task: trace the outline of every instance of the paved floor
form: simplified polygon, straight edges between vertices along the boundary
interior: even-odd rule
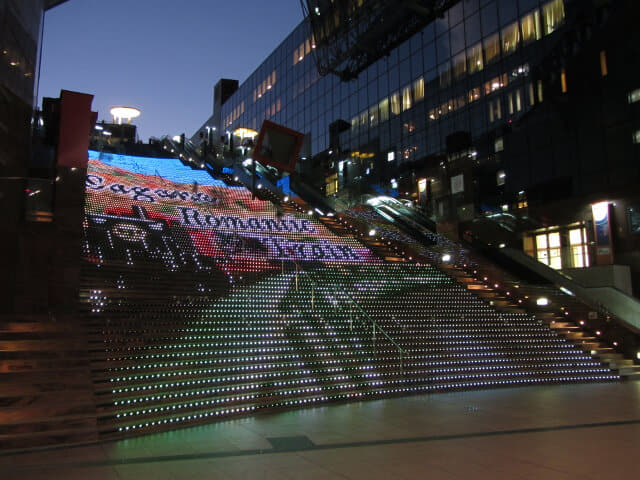
[[[32,453],[0,455],[0,476],[1,480],[18,479],[243,479],[483,479],[606,480],[636,478],[640,443],[640,382],[623,383],[529,387],[469,392],[458,392],[338,405],[230,421],[166,433],[83,447],[51,449]]]

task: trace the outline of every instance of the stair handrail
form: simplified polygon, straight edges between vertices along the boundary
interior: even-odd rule
[[[404,357],[407,356],[407,352],[394,340],[389,335],[360,305],[351,295],[343,285],[339,284],[340,291],[346,295],[346,296],[356,308],[374,327],[374,333],[376,328],[381,332],[386,339],[390,341],[393,346],[397,349],[400,354],[401,366],[402,371],[404,368]],[[292,260],[296,267],[296,271],[302,272],[310,281],[316,289],[320,290],[319,284],[307,270],[302,268],[296,259],[292,257]],[[336,284],[332,284],[335,293],[338,292],[335,290]]]
[[[584,287],[574,280],[568,277],[567,275],[557,271],[517,250],[512,248],[504,248],[499,250],[501,253],[514,261],[526,266],[553,284],[567,289],[577,296],[584,304],[616,319],[636,331],[640,330],[640,325],[634,317],[630,318],[619,310],[615,313],[607,306],[602,303],[598,298],[593,296],[597,287]],[[636,310],[638,310],[638,301],[621,291],[616,291],[619,297],[633,303]]]

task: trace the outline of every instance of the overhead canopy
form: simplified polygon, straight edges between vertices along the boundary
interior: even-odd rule
[[[312,45],[319,75],[334,73],[344,81],[353,79],[370,65],[419,31],[460,0],[300,0],[311,29]]]
[[[44,3],[44,9],[47,10],[52,8],[60,4],[64,3],[69,0],[45,0]]]

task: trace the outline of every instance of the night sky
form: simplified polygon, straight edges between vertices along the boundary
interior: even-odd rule
[[[243,1],[209,0],[71,0],[45,13],[45,19],[39,97],[58,97],[61,89],[94,94],[93,109],[98,111],[98,119],[110,121],[109,107],[117,105],[133,106],[142,109],[142,115],[135,121],[140,139],[146,142],[150,136],[176,135],[184,132],[190,137],[212,113],[213,85],[222,77],[244,81],[299,23],[303,17],[299,0],[247,0]]]

